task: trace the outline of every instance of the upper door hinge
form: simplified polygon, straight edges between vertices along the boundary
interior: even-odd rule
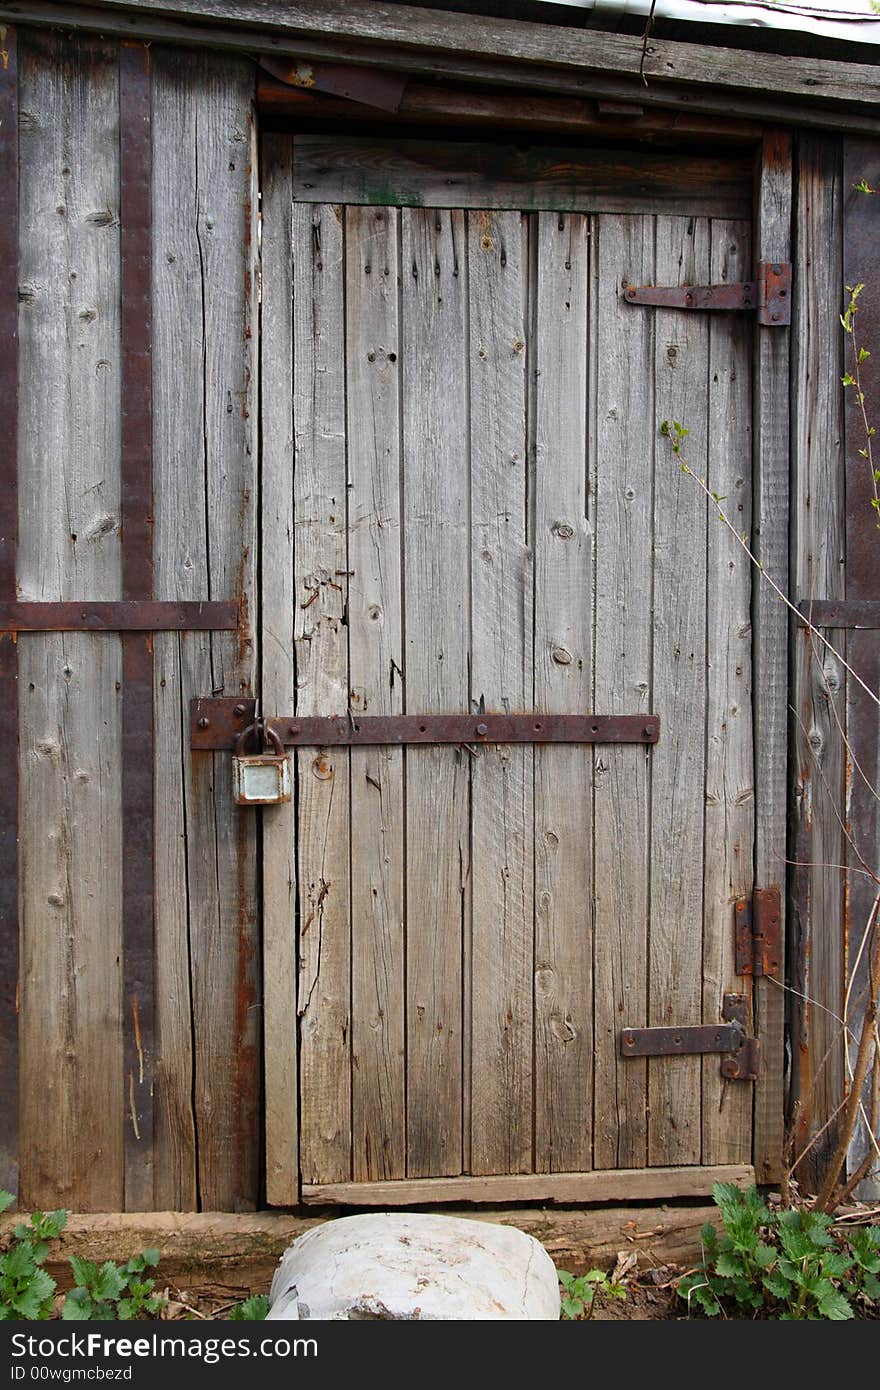
[[[738,899],[735,905],[735,973],[740,976],[765,976],[780,977],[782,944],[781,923],[781,902],[780,889],[775,886],[768,888],[754,888],[751,898]]]
[[[792,268],[788,262],[759,262],[755,281],[725,283],[702,286],[624,286],[624,298],[627,303],[679,309],[729,311],[756,310],[759,325],[780,327],[790,324]]]

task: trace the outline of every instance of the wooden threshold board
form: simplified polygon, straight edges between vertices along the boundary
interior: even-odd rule
[[[748,1186],[756,1181],[752,1165],[723,1165],[609,1170],[575,1173],[504,1175],[481,1177],[468,1176],[357,1183],[303,1184],[302,1199],[305,1204],[338,1204],[373,1207],[417,1205],[445,1202],[545,1201],[550,1202],[590,1202],[702,1196],[710,1194],[714,1183],[725,1182]]]

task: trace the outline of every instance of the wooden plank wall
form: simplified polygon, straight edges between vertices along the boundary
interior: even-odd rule
[[[793,1159],[797,1158],[814,1135],[830,1120],[843,1095],[843,1054],[839,1018],[843,1001],[845,884],[839,865],[845,864],[845,701],[843,668],[835,656],[804,628],[795,634],[792,747],[793,817],[792,852],[792,986],[807,999],[791,996],[792,1098],[794,1109]],[[843,308],[841,144],[835,137],[801,134],[797,144],[797,203],[794,278],[793,443],[796,484],[791,585],[798,601],[841,598],[845,595],[845,461],[843,442],[842,335],[838,316]],[[824,1158],[834,1148],[838,1128],[832,1120],[797,1171],[808,1186],[814,1186]],[[843,652],[843,633],[822,629],[822,633]]]
[[[228,759],[189,758],[187,730],[190,695],[252,692],[257,655],[248,620],[254,608],[255,416],[252,66],[243,61],[153,50],[153,345],[157,590],[159,599],[236,598],[243,604],[240,633],[160,635],[155,640],[157,863],[156,981],[158,1045],[153,1204],[157,1207],[253,1207],[260,1197],[260,1009],[256,847],[253,824],[236,816],[227,791]],[[123,1139],[128,1119],[122,1049],[121,645],[118,635],[29,634],[19,639],[22,1127],[20,1200],[27,1205],[112,1210],[124,1205]],[[30,599],[115,599],[121,597],[120,424],[121,419],[119,57],[114,45],[27,34],[20,36],[20,528],[18,592]]]

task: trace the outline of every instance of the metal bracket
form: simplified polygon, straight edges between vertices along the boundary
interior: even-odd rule
[[[791,264],[782,262],[760,262],[755,281],[725,283],[702,286],[643,286],[627,285],[624,289],[624,300],[630,304],[682,309],[712,311],[742,311],[757,310],[757,321],[764,326],[783,327],[791,322]]]
[[[735,973],[740,976],[779,976],[781,968],[782,941],[781,936],[781,902],[780,889],[774,886],[766,889],[755,888],[751,899],[738,899],[735,905]]]
[[[693,1055],[712,1053],[726,1053],[721,1063],[721,1075],[729,1080],[756,1080],[760,1069],[760,1041],[747,1033],[748,1001],[745,996],[729,994],[724,996],[721,1023],[713,1025],[624,1029],[620,1035],[620,1052],[622,1057]]]
[[[476,745],[506,743],[619,743],[654,744],[659,739],[660,721],[657,715],[608,716],[589,714],[572,715],[483,713],[430,715],[297,717],[267,716],[285,746],[337,746],[427,744]],[[229,697],[195,699],[191,703],[191,747],[195,750],[233,750],[238,734],[254,720],[255,700]]]

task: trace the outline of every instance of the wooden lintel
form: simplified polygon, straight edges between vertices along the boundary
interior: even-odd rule
[[[810,127],[836,127],[867,134],[880,130],[880,87],[875,66],[779,55],[652,40],[643,58],[642,37],[416,9],[402,5],[386,8],[351,0],[332,0],[320,6],[282,3],[230,4],[223,0],[186,0],[173,6],[166,0],[97,0],[83,6],[30,0],[0,0],[0,19],[127,36],[189,46],[375,66],[421,76],[536,90],[651,106],[676,107]]]
[[[375,1182],[302,1185],[302,1199],[307,1204],[336,1203],[351,1206],[401,1206],[448,1202],[488,1202],[533,1201],[561,1203],[660,1199],[709,1195],[715,1182],[729,1182],[747,1185],[755,1181],[754,1169],[749,1165],[725,1165],[709,1167],[684,1166],[649,1169],[597,1170],[591,1172],[531,1174],[474,1177],[468,1176]]]

